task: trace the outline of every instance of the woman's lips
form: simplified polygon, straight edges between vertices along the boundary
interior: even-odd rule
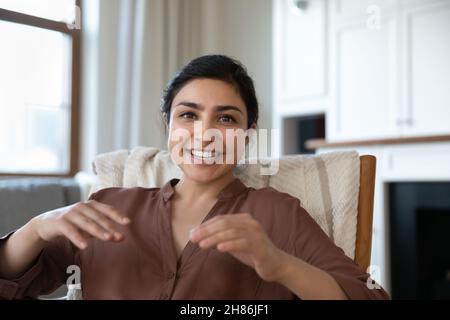
[[[215,157],[215,151],[209,151],[193,150],[194,149],[190,150],[191,155],[198,158],[211,158]]]
[[[222,156],[222,153],[216,153],[215,150],[210,151],[206,151],[190,149],[191,150],[185,149],[186,154],[190,154],[191,158],[193,164],[214,164],[219,157]]]

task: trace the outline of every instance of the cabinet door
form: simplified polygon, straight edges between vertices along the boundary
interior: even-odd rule
[[[398,0],[332,0],[334,3],[334,11],[335,17],[337,21],[348,21],[348,19],[359,18],[368,14],[375,13],[378,9],[381,15],[386,11],[395,10],[398,4]]]
[[[317,100],[323,99],[326,94],[327,80],[326,37],[327,26],[326,21],[326,0],[309,1],[307,7],[303,10],[296,8],[293,0],[274,1],[275,11],[274,28],[275,32],[274,47],[275,80],[274,84],[277,100],[277,104],[283,108],[293,109],[301,115],[303,107],[309,108]]]
[[[398,93],[396,89],[398,84],[397,59],[397,20],[395,14],[384,14],[380,20],[380,27],[376,29],[368,27],[366,17],[346,24],[337,23],[332,26],[331,57],[332,63],[332,90],[330,112],[327,127],[327,137],[332,141],[355,140],[392,137],[398,134],[396,119],[398,112]]]
[[[404,21],[407,32],[406,45],[408,54],[404,57],[407,64],[405,81],[407,85],[406,106],[406,116],[404,120],[405,132],[409,135],[423,135],[450,134],[450,1],[446,0],[433,5],[418,7],[405,12]]]

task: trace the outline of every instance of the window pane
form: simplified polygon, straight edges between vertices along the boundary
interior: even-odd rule
[[[75,20],[75,0],[0,0],[0,8],[40,17],[48,19],[53,20],[69,23],[73,23]]]
[[[0,38],[3,44],[0,53],[0,172],[53,173],[64,173],[68,170],[70,127],[71,65],[71,38],[63,33],[8,22],[0,21]]]

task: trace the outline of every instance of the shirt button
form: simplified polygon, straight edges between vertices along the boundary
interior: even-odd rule
[[[169,280],[173,278],[174,278],[175,274],[174,272],[168,272],[167,275],[167,279],[169,279]]]

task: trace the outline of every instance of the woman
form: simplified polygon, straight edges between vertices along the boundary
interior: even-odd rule
[[[365,299],[389,298],[383,289],[371,289],[367,286],[368,276],[332,242],[302,207],[297,199],[271,188],[255,189],[247,187],[231,173],[242,153],[234,138],[226,132],[245,132],[256,127],[258,116],[258,105],[252,80],[240,63],[225,56],[209,55],[193,60],[179,72],[169,84],[162,99],[162,111],[169,130],[169,146],[172,156],[183,172],[182,178],[169,181],[161,188],[107,188],[92,194],[89,201],[41,214],[13,233],[6,236],[0,244],[0,285],[3,298],[36,297],[50,292],[66,282],[68,266],[79,266],[84,299]]]

